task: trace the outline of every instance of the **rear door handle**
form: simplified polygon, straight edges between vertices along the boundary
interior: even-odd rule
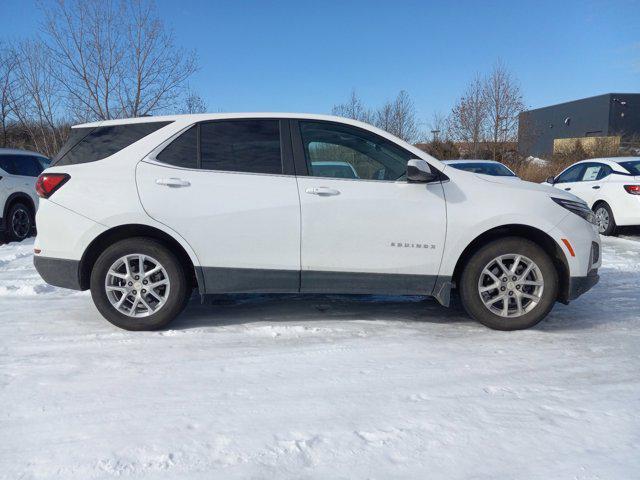
[[[599,189],[602,187],[598,186],[593,186],[592,189]]]
[[[563,189],[567,191],[571,190],[571,188],[569,187],[566,188]]]
[[[166,178],[162,179],[157,179],[156,182],[159,185],[167,186],[173,188],[187,187],[191,185],[189,181],[178,178]]]
[[[311,187],[313,188],[308,188],[304,191],[308,194],[310,194],[322,196],[332,196],[339,195],[341,191],[326,187]]]

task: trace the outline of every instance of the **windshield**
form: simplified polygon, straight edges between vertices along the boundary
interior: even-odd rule
[[[628,170],[632,175],[636,176],[640,175],[640,160],[633,160],[635,161],[631,161],[619,162],[619,164]]]
[[[503,165],[498,163],[469,162],[465,163],[449,164],[454,168],[471,172],[476,173],[494,176],[515,177],[516,175]]]

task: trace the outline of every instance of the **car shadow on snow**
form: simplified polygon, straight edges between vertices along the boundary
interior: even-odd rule
[[[204,304],[196,294],[183,313],[169,327],[175,330],[267,322],[302,322],[325,321],[373,321],[426,322],[435,323],[472,322],[460,307],[455,305],[451,308],[444,308],[430,297],[414,296],[346,295],[331,295],[273,294],[265,295],[251,294],[239,295],[218,295],[206,298]]]
[[[202,304],[199,296],[194,295],[185,311],[171,324],[170,328],[178,330],[268,322],[360,321],[417,322],[428,324],[452,324],[482,327],[464,312],[456,295],[453,295],[451,307],[445,308],[431,297],[413,296],[286,294],[240,294],[236,295],[218,295],[207,297]],[[601,271],[601,282],[590,291],[568,305],[556,304],[550,315],[531,330],[548,333],[595,329],[608,325],[624,326],[627,322],[637,322],[640,318],[637,283],[638,273],[606,268]]]

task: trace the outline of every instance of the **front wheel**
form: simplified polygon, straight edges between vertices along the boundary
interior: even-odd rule
[[[556,300],[558,291],[558,273],[549,255],[535,243],[519,237],[510,237],[496,240],[486,245],[473,254],[464,267],[460,280],[460,295],[463,306],[469,315],[489,328],[501,330],[517,330],[532,327],[541,321],[551,310]]]
[[[185,307],[190,291],[184,269],[180,262],[162,243],[150,238],[139,237],[120,241],[107,248],[98,258],[92,270],[90,282],[92,297],[99,312],[111,323],[126,330],[153,330],[162,328],[174,319]]]

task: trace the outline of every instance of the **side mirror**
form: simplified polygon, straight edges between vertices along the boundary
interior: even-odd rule
[[[410,159],[407,164],[407,178],[408,182],[415,182],[424,183],[433,181],[437,179],[437,175],[433,173],[429,165],[425,160],[419,159]]]
[[[546,179],[546,183],[548,183],[552,185],[555,183],[555,178],[552,176],[551,176]]]

